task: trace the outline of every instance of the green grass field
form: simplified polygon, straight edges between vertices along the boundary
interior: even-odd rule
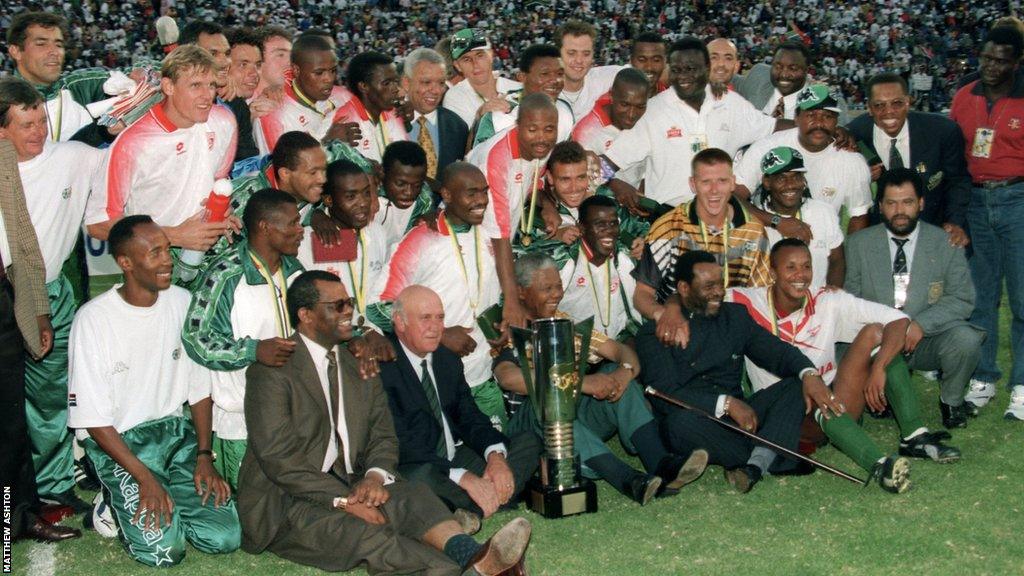
[[[549,521],[523,509],[487,520],[481,538],[518,513],[527,516],[535,525],[528,563],[532,575],[707,574],[850,575],[997,575],[1024,574],[1024,543],[1018,539],[1024,523],[1024,423],[1002,420],[1009,394],[1002,389],[993,402],[964,430],[954,431],[952,444],[963,450],[963,461],[949,466],[914,460],[912,472],[913,490],[895,497],[873,485],[863,488],[821,472],[802,478],[768,478],[747,495],[738,495],[723,481],[721,469],[714,467],[676,497],[639,507],[604,484],[599,484],[599,513]],[[54,547],[22,541],[14,546],[14,569],[17,574],[101,575],[114,576],[143,574],[150,570],[130,560],[116,540],[105,540],[89,530],[81,539]],[[173,571],[182,574],[268,576],[316,574],[320,571],[295,565],[268,554],[253,556],[242,552],[214,557],[190,550],[184,562]],[[937,385],[916,377],[928,426],[940,430]],[[865,427],[885,450],[897,450],[897,432],[894,421],[865,418]],[[816,454],[821,460],[863,476],[847,458],[828,446]],[[1000,362],[1009,371],[1008,321],[1004,313]]]

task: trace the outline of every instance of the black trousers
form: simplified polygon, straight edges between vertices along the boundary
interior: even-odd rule
[[[25,412],[24,339],[15,321],[13,293],[9,284],[1,283],[0,288],[0,439],[0,479],[3,489],[11,489],[12,527],[15,538],[24,529],[28,513],[38,512],[39,504]]]
[[[407,479],[423,482],[453,511],[460,508],[482,515],[482,511],[465,490],[449,478],[447,468],[428,463],[398,466],[399,473]],[[525,431],[510,437],[507,460],[514,477],[515,488],[513,494],[518,495],[539,465],[539,458],[543,448],[539,437],[531,431]],[[455,455],[450,464],[452,468],[463,468],[479,476],[483,474],[487,464],[482,457],[464,444],[456,448]]]
[[[710,458],[708,463],[720,465],[728,469],[740,466],[746,463],[754,447],[760,444],[740,434],[715,423],[696,413],[672,406],[662,419],[662,432],[672,452],[685,454],[699,447],[707,450]],[[804,415],[804,403],[801,382],[795,378],[786,378],[752,395],[746,401],[756,413],[759,427],[756,432],[759,436],[786,448],[797,451],[801,425]],[[772,470],[783,470],[793,466],[793,462],[779,457],[772,466]],[[726,417],[730,424],[734,422]]]

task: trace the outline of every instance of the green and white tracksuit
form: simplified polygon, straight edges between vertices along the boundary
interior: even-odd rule
[[[398,207],[389,199],[383,186],[378,188],[379,208],[374,217],[374,221],[381,226],[385,233],[387,244],[387,251],[391,253],[404,236],[410,231],[421,216],[434,212],[434,198],[433,193],[428,185],[424,183],[412,206],[404,209]]]
[[[45,98],[49,137],[51,141],[67,141],[80,129],[91,124],[94,120],[85,105],[109,98],[103,91],[103,84],[110,76],[109,70],[101,68],[88,68],[69,72],[63,75],[55,82],[49,85],[33,85]]]

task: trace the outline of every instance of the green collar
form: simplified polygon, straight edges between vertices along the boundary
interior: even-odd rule
[[[246,282],[250,285],[258,285],[267,284],[266,280],[257,268],[249,253],[256,254],[250,250],[247,239],[236,240],[236,248]],[[285,277],[288,278],[297,271],[302,271],[303,267],[295,257],[287,255],[281,255],[281,269]]]

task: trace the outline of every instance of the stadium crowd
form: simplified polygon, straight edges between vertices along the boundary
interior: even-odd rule
[[[150,567],[179,564],[189,543],[202,553],[265,552],[333,572],[366,565],[372,573],[525,574],[531,521],[517,517],[480,543],[473,536],[497,510],[513,509],[556,477],[549,411],[536,410],[529,369],[542,355],[514,343],[516,330],[562,318],[575,324],[579,381],[570,459],[586,481],[604,481],[637,504],[679,496],[712,465],[739,494],[775,476],[814,474],[810,453],[832,443],[884,491],[901,494],[911,487],[910,471],[962,459],[951,435],[998,398],[1008,397],[1004,418],[1024,422],[1024,263],[1016,251],[1024,209],[1024,24],[992,5],[933,2],[912,7],[806,2],[789,5],[617,2],[376,3],[66,3],[60,13],[3,5],[7,74],[0,78],[0,388],[0,473],[12,492],[14,535],[53,542],[82,536],[59,519],[84,513],[87,528],[121,541],[130,557]],[[80,303],[64,264],[83,246],[83,229],[90,241],[103,242],[121,274],[115,287]],[[1006,379],[996,362],[1004,281],[1011,320],[1012,365]],[[882,445],[860,428],[864,413],[895,420],[899,436]],[[939,382],[939,405],[922,404],[911,371]],[[621,460],[606,444],[615,436],[640,465]],[[927,412],[939,413],[944,430],[925,426]]]

